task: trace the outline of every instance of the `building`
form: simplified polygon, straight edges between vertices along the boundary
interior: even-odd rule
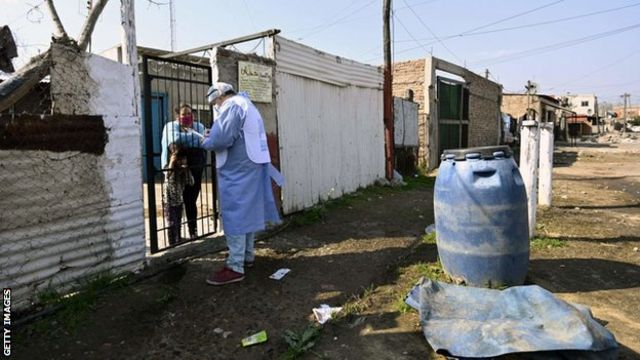
[[[640,105],[637,105],[633,106],[627,106],[626,113],[628,119],[633,119],[636,117],[640,116]],[[617,116],[617,118],[622,119],[624,116],[624,107],[622,106],[617,106],[613,108],[613,112],[615,112]]]
[[[570,121],[566,120],[574,114],[574,113],[563,105],[561,100],[549,95],[537,94],[531,95],[530,97],[526,94],[504,94],[502,100],[502,112],[517,121],[524,119],[527,115],[527,108],[531,109],[530,113],[531,119],[543,122],[554,122],[554,137],[557,139],[561,138],[567,141],[568,129],[572,126]],[[579,130],[581,131],[585,128],[590,132],[591,128],[591,124],[589,123]]]
[[[598,113],[598,101],[596,95],[592,94],[567,94],[566,97],[569,101],[569,108],[573,111],[578,115],[582,115],[593,116]]]
[[[502,95],[502,86],[462,67],[437,58],[430,56],[426,58],[395,63],[393,67],[393,95],[403,97],[409,89],[414,92],[414,101],[419,104],[418,119],[419,148],[418,155],[419,164],[429,170],[438,167],[440,155],[445,149],[493,145],[499,144],[501,137],[501,118],[500,107]]]

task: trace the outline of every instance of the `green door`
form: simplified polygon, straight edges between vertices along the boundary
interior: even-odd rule
[[[438,77],[437,86],[437,92],[438,134],[438,144],[439,156],[446,149],[464,148],[468,146],[468,130],[469,122],[468,118],[469,98],[469,90],[461,82],[449,79]]]

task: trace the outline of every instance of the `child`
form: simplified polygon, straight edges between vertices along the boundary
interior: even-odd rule
[[[165,218],[168,223],[169,244],[174,245],[180,241],[180,236],[181,220],[183,205],[183,191],[187,185],[193,186],[194,179],[188,167],[186,149],[176,143],[169,146],[170,154],[170,159],[166,169],[166,178],[163,184],[163,206]]]

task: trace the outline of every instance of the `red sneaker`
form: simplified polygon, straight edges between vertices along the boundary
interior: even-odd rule
[[[215,273],[205,281],[209,284],[218,286],[220,285],[224,285],[244,280],[244,274],[235,271],[225,266],[220,270]]]

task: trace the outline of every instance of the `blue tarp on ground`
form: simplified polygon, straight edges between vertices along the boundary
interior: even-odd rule
[[[515,286],[502,291],[489,289],[461,286],[425,280],[412,290],[407,299],[407,303],[419,311],[424,334],[431,347],[440,354],[461,358],[485,358],[514,353],[527,353],[525,358],[538,359],[617,359],[617,343],[613,335],[601,325],[593,319],[589,309],[584,306],[565,302],[557,298],[550,292],[538,286]]]

